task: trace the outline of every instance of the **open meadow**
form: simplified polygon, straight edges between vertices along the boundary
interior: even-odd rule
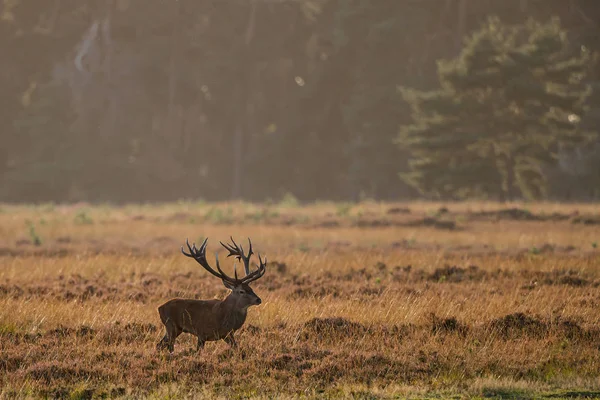
[[[600,207],[582,204],[406,203],[317,204],[301,206],[291,201],[273,204],[179,202],[165,205],[93,206],[87,204],[22,206],[0,204],[0,398],[127,398],[136,397],[159,398],[324,398],[525,398],[600,397]],[[208,236],[208,260],[213,264],[215,250],[221,254],[221,264],[231,273],[232,263],[219,243],[232,236],[243,245],[249,235],[256,251],[268,256],[267,274],[251,286],[264,302],[249,310],[245,326],[237,333],[238,349],[232,350],[223,342],[211,342],[198,354],[194,337],[184,334],[177,340],[173,355],[155,349],[164,332],[156,307],[173,297],[223,298],[227,291],[221,282],[179,252],[187,237],[198,244]]]

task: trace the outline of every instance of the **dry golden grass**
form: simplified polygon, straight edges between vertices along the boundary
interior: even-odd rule
[[[149,397],[153,398],[208,397],[360,397],[365,398],[457,396],[461,397],[600,396],[600,221],[597,208],[591,205],[459,203],[361,204],[323,204],[301,207],[290,204],[261,205],[240,203],[212,204],[184,202],[175,204],[116,207],[85,205],[0,206],[0,361],[1,397]],[[239,351],[232,351],[223,343],[208,343],[204,351],[196,354],[194,338],[182,334],[172,355],[156,352],[155,345],[163,333],[156,308],[171,297],[221,298],[227,293],[222,284],[178,252],[186,237],[197,242],[209,236],[209,253],[219,249],[218,242],[232,235],[239,240],[250,235],[256,249],[270,258],[267,274],[252,286],[265,303],[250,310],[248,320],[238,335]]]

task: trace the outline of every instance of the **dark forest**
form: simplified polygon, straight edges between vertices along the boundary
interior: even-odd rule
[[[0,202],[145,202],[183,199],[273,201],[292,196],[300,201],[331,200],[335,201],[433,199],[460,199],[588,201],[600,199],[600,77],[597,54],[600,50],[600,3],[594,0],[266,0],[6,0],[0,4],[0,122]]]

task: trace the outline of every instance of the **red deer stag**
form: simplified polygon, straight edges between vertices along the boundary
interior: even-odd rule
[[[236,267],[234,263],[234,278],[230,277],[223,272],[219,264],[218,254],[215,254],[217,272],[207,262],[206,256],[207,238],[197,250],[195,243],[191,247],[186,239],[189,254],[181,248],[183,254],[194,259],[211,274],[221,279],[225,287],[232,291],[223,301],[217,300],[173,299],[160,306],[158,310],[162,322],[166,328],[166,333],[157,345],[157,349],[167,348],[169,352],[173,352],[175,339],[182,333],[189,333],[197,336],[197,350],[202,350],[206,341],[214,341],[222,339],[233,347],[237,346],[233,334],[243,325],[246,319],[248,307],[261,304],[261,300],[250,287],[249,283],[258,279],[263,276],[266,270],[267,259],[262,260],[259,253],[258,257],[260,264],[255,271],[250,272],[250,258],[253,253],[250,238],[249,243],[248,255],[244,254],[242,246],[238,246],[231,237],[232,244],[221,244],[229,253],[228,257],[233,256],[243,261],[245,270],[245,277],[238,279]]]

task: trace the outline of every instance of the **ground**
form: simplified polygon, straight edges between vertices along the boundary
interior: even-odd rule
[[[242,203],[213,204],[194,202],[158,205],[92,206],[87,204],[22,206],[0,205],[0,398],[62,397],[67,398],[273,398],[600,398],[600,216],[598,206],[581,204],[405,203],[316,204],[301,206],[289,200],[278,204],[261,205]],[[211,342],[198,354],[193,336],[183,334],[177,341],[173,355],[156,351],[155,345],[164,333],[156,307],[173,297],[222,298],[228,292],[219,281],[178,251],[187,238],[198,243],[207,236],[210,263],[215,252],[227,253],[217,244],[232,235],[240,244],[250,235],[255,251],[268,256],[267,274],[252,286],[264,303],[249,310],[246,324],[237,335],[239,349],[231,351],[224,342]]]

